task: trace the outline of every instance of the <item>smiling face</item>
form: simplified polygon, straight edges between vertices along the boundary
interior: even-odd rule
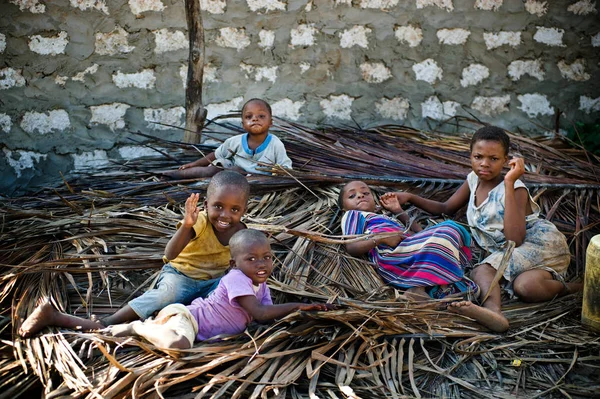
[[[357,210],[371,212],[375,212],[376,206],[375,200],[369,187],[364,182],[358,181],[352,181],[345,185],[342,190],[342,208],[345,210]]]
[[[247,200],[247,195],[244,190],[232,185],[222,185],[211,192],[205,203],[205,207],[207,211],[209,221],[215,230],[220,233],[228,231],[231,229],[237,229],[240,223],[241,218],[245,212],[245,208]]]
[[[258,285],[264,282],[266,282],[272,271],[273,267],[273,257],[269,243],[265,236],[265,239],[255,240],[253,239],[247,240],[237,245],[231,254],[232,258],[231,262],[231,266],[241,270],[245,275],[251,279],[254,285]]]
[[[249,101],[244,107],[242,111],[242,121],[244,130],[252,135],[266,135],[272,123],[272,118],[271,113],[265,104],[261,101]]]
[[[479,140],[472,144],[471,157],[470,156],[472,168],[480,180],[489,181],[499,180],[504,166],[508,161],[508,157],[506,154],[506,150],[500,141]]]

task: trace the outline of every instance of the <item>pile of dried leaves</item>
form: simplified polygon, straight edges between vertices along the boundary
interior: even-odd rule
[[[581,296],[572,295],[538,305],[506,300],[503,307],[512,327],[506,334],[491,334],[468,318],[440,310],[435,302],[408,302],[402,293],[384,285],[367,261],[350,257],[340,244],[339,211],[336,206],[339,183],[352,179],[362,179],[385,190],[410,190],[432,198],[445,199],[457,188],[469,171],[468,151],[474,121],[456,120],[457,134],[423,132],[401,126],[380,126],[369,130],[332,128],[314,129],[277,120],[274,131],[283,138],[295,167],[292,174],[276,169],[273,176],[250,177],[253,194],[245,222],[270,234],[278,261],[270,284],[276,301],[301,300],[337,303],[341,308],[328,312],[296,313],[269,325],[251,325],[244,335],[198,344],[191,350],[166,352],[140,340],[48,328],[32,339],[21,339],[15,334],[23,318],[30,314],[41,298],[50,298],[58,309],[83,316],[108,314],[153,284],[160,268],[163,250],[181,216],[183,200],[192,192],[205,192],[207,180],[163,181],[152,172],[189,161],[212,148],[164,141],[138,133],[131,138],[157,150],[157,156],[69,177],[61,184],[21,198],[2,200],[0,211],[0,296],[2,302],[0,356],[1,398],[27,394],[40,385],[46,397],[118,398],[123,397],[288,397],[292,398],[451,397],[587,397],[600,394],[599,381],[585,377],[596,375],[600,366],[600,336],[579,324]],[[511,152],[524,155],[528,170],[525,180],[546,215],[567,236],[574,257],[568,278],[582,278],[588,240],[600,231],[600,169],[596,160],[556,139],[552,141],[513,135]],[[237,128],[222,122],[220,128],[237,135]],[[410,216],[430,220],[416,209],[409,209]]]

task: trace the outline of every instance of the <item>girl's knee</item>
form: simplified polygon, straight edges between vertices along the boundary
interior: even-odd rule
[[[474,280],[481,280],[481,279],[489,277],[491,274],[492,278],[495,276],[496,270],[490,265],[486,263],[478,266],[471,272],[471,278]]]

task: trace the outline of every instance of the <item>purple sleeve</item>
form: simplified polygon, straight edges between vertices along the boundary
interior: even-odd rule
[[[250,296],[256,296],[253,288],[251,279],[244,275],[240,270],[234,269],[224,276],[221,281],[224,285],[227,291],[229,303],[237,305],[237,301],[233,302],[237,297],[252,295]]]
[[[261,304],[264,305],[273,305],[272,299],[270,293],[270,291],[266,283],[262,283],[263,287],[264,285],[264,290],[262,290],[263,294],[261,299],[260,300]]]

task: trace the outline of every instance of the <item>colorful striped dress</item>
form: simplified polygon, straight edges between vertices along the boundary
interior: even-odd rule
[[[368,257],[376,266],[379,273],[386,283],[401,289],[416,287],[428,287],[451,284],[463,280],[465,266],[469,265],[471,254],[469,248],[471,239],[467,229],[452,221],[446,221],[407,237],[394,248],[382,243],[368,252]],[[404,232],[405,228],[399,221],[384,215],[368,212],[352,210],[346,212],[342,219],[343,235],[370,234],[388,232]]]

